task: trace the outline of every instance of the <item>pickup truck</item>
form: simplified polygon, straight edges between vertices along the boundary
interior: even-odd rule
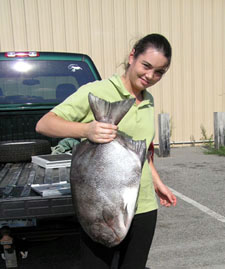
[[[68,96],[77,90],[82,85],[97,80],[101,79],[99,74],[93,62],[89,56],[83,54],[67,53],[45,52],[12,52],[0,53],[0,224],[1,232],[0,241],[3,247],[9,243],[3,241],[5,231],[16,228],[37,225],[39,220],[44,218],[48,220],[58,217],[73,216],[74,212],[72,204],[71,194],[47,196],[42,196],[36,192],[31,187],[32,184],[49,184],[63,182],[69,182],[69,167],[49,168],[45,168],[31,162],[32,155],[36,155],[51,154],[51,148],[57,145],[59,139],[46,137],[35,132],[35,126],[37,122],[43,115],[65,99]]]

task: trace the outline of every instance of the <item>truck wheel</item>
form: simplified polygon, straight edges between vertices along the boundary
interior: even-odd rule
[[[5,141],[1,141],[0,144],[0,163],[13,162],[22,162],[31,161],[31,157],[35,155],[39,155],[52,153],[51,152],[51,147],[49,141],[45,140],[35,139],[31,139],[33,140],[25,140]]]

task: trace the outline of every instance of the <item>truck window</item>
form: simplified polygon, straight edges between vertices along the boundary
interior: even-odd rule
[[[52,60],[48,61],[44,60],[32,60],[16,59],[18,60],[4,61],[0,61],[0,104],[30,104],[34,103],[47,104],[57,104],[65,99],[74,92],[81,86],[89,82],[96,80],[93,75],[87,63],[80,61],[74,61]]]

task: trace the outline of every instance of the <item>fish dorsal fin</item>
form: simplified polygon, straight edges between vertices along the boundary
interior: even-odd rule
[[[128,148],[136,153],[139,157],[141,161],[142,166],[143,166],[146,156],[146,140],[134,140],[128,136],[127,136],[123,134],[119,134],[118,132],[116,139],[120,141],[119,142]]]
[[[90,106],[95,118],[97,121],[109,123],[117,125],[129,110],[135,102],[135,98],[132,98],[120,101],[114,102],[108,102],[102,99],[95,96],[91,93],[89,93],[88,98]]]

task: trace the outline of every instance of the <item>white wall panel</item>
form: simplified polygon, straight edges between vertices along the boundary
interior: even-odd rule
[[[40,43],[40,50],[43,51],[54,51],[53,35],[52,20],[52,16],[51,1],[49,0],[37,0],[38,8],[37,12],[38,12],[39,29]]]
[[[10,50],[14,50],[14,36],[13,31],[12,20],[11,5],[10,0],[3,0],[1,1],[0,2],[0,47],[1,51]]]
[[[79,49],[79,44],[78,25],[78,19],[77,12],[78,14],[77,5],[77,1],[75,0],[66,0],[64,1],[65,21],[65,30],[64,28],[65,34],[67,51],[70,52],[78,51]]]
[[[79,48],[79,52],[85,53],[91,55],[92,55],[92,50],[95,48],[91,48],[91,40],[90,42],[91,34],[90,15],[90,8],[89,1],[87,0],[81,0],[83,1],[78,0],[77,3],[77,13],[78,23],[76,27],[78,28],[79,45],[78,50]]]
[[[116,44],[115,25],[115,21],[114,2],[112,1],[106,1],[102,0],[102,25],[103,45],[103,52],[102,50],[103,58],[103,65],[101,70],[101,74],[103,78],[105,78],[109,76],[115,71],[116,63]]]
[[[66,43],[67,43],[66,37],[65,24],[65,14],[64,1],[60,0],[51,0],[51,11],[52,29],[52,33],[53,41],[54,51],[66,51],[67,49]]]
[[[39,26],[38,9],[38,4],[36,0],[24,0],[25,17],[26,29],[27,49],[29,48],[29,50],[40,50],[41,46],[40,45],[40,30]]]
[[[27,31],[25,17],[25,10],[24,1],[22,0],[19,0],[15,1],[10,1],[11,10],[11,14],[13,31],[14,41],[14,45],[16,50],[23,50],[24,48],[27,49]]]

